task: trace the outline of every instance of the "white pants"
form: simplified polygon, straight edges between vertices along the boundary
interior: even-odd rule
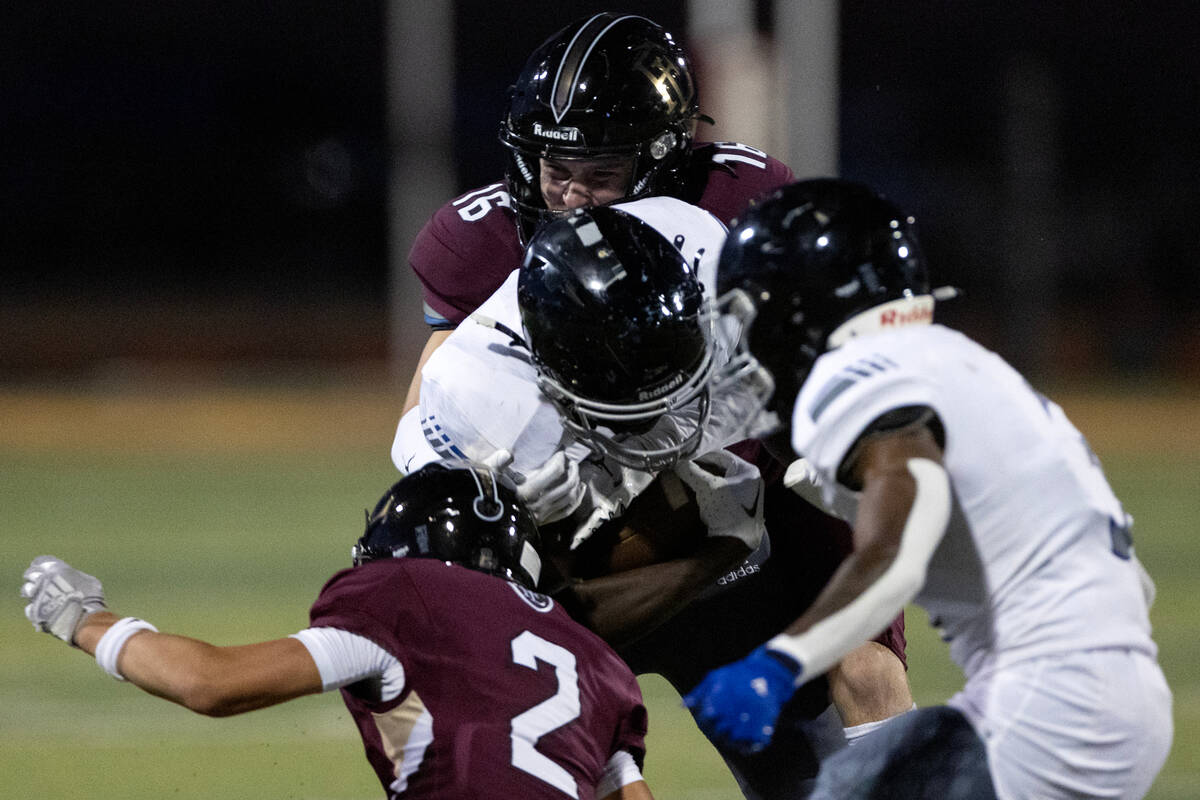
[[[1171,695],[1157,662],[1147,654],[1118,649],[1105,649],[1034,659],[975,676],[947,703],[965,715],[985,742],[992,776],[1000,800],[1071,798],[1143,798],[1169,753],[1173,734]]]

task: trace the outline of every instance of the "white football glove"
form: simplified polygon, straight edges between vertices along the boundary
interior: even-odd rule
[[[789,465],[783,479],[784,486],[826,513],[852,524],[857,512],[857,503],[853,496],[837,492],[832,503],[827,504],[824,498],[823,481],[816,469],[805,458],[799,458]]]
[[[511,452],[506,449],[500,449],[495,451],[490,455],[482,459],[479,463],[488,468],[496,472],[503,472],[505,468],[511,464],[513,460]]]
[[[571,515],[579,506],[584,498],[586,487],[581,481],[577,462],[567,457],[563,450],[556,451],[542,466],[524,474],[506,470],[514,460],[509,450],[500,449],[480,462],[498,472],[504,472],[512,477],[517,485],[517,495],[538,525],[554,523]]]
[[[709,536],[724,536],[738,538],[753,551],[758,547],[765,530],[763,515],[763,483],[757,467],[724,450],[716,450],[692,460],[678,463],[674,470],[679,477],[695,494],[701,520],[706,524]]]
[[[24,582],[20,591],[21,596],[30,600],[25,609],[25,614],[36,630],[50,633],[69,644],[73,644],[75,632],[83,618],[97,611],[107,610],[101,582],[93,576],[79,571],[60,559],[50,556],[38,556],[23,573]]]
[[[556,522],[569,516],[581,505],[587,487],[580,480],[578,463],[559,450],[541,466],[526,474],[517,487],[517,494],[532,514],[536,522],[540,525]]]

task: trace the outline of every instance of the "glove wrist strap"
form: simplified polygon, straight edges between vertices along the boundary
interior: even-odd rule
[[[807,661],[802,642],[796,637],[781,633],[769,640],[765,646],[765,652],[790,670],[795,677],[795,683],[797,687],[806,677],[804,673],[804,665]]]
[[[129,638],[134,634],[143,630],[157,632],[157,628],[150,623],[135,617],[125,617],[116,622],[106,631],[97,644],[95,656],[98,665],[114,678],[125,682],[125,678],[119,671],[117,665],[120,653]]]

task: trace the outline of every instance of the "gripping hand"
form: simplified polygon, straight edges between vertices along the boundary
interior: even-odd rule
[[[742,659],[709,672],[699,685],[683,698],[683,704],[693,713],[699,727],[711,741],[723,748],[730,748],[743,753],[757,753],[770,743],[780,711],[795,691],[796,683],[803,670],[795,660],[763,645]]]
[[[724,450],[716,450],[691,461],[679,462],[675,468],[676,475],[695,493],[700,517],[707,527],[710,536],[726,536],[740,539],[753,551],[759,544],[765,529],[763,517],[763,482],[756,467]]]
[[[19,593],[30,601],[25,608],[25,614],[36,630],[50,633],[69,644],[73,644],[75,633],[82,619],[93,612],[107,610],[101,582],[96,578],[78,570],[61,560],[51,556],[38,556],[23,573],[24,583]]]
[[[587,487],[581,480],[577,462],[567,457],[565,451],[559,450],[541,466],[527,474],[517,487],[517,493],[539,525],[554,523],[569,516],[581,505]]]

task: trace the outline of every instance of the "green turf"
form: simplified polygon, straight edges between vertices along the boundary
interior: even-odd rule
[[[284,457],[85,455],[0,453],[0,598],[0,740],[0,798],[58,797],[121,798],[366,798],[382,796],[348,716],[335,695],[318,696],[226,721],[201,718],[104,676],[90,659],[28,628],[18,593],[20,571],[35,554],[53,552],[102,577],[114,611],[142,615],[162,628],[230,645],[288,634],[305,625],[307,608],[329,573],[347,563],[349,547],[361,526],[362,512],[394,476],[385,460],[347,455],[304,462]],[[1112,481],[1136,519],[1137,549],[1159,584],[1153,619],[1165,669],[1176,694],[1174,752],[1150,797],[1159,800],[1194,798],[1200,773],[1200,677],[1190,665],[1200,662],[1199,539],[1193,531],[1200,514],[1200,455],[1160,458],[1132,453],[1102,453]],[[643,681],[651,717],[647,775],[658,798],[738,798],[734,784],[665,683],[652,677]],[[926,627],[923,611],[909,612],[911,679],[922,704],[943,700],[957,687],[960,677]]]

